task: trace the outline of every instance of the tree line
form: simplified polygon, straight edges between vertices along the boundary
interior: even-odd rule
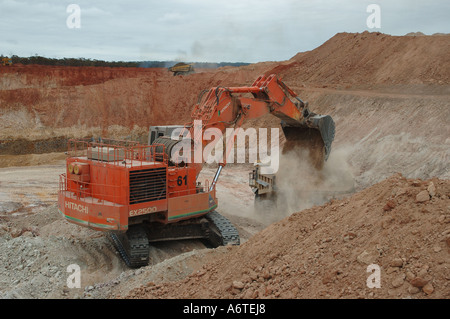
[[[82,58],[49,58],[37,55],[26,57],[20,57],[16,55],[12,55],[11,58],[13,64],[19,64],[28,65],[32,64],[58,66],[80,66],[103,67],[134,67],[157,68],[167,68],[179,62],[180,61],[106,61],[94,59]],[[247,65],[250,63],[238,62],[222,62],[218,63],[204,62],[195,62],[193,67],[200,68],[216,68],[226,66],[238,66]],[[6,56],[0,55],[0,59]]]

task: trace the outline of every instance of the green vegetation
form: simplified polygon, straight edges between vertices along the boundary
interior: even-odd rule
[[[53,58],[48,58],[37,55],[26,57],[20,57],[16,55],[11,56],[13,64],[20,64],[27,65],[31,64],[61,66],[83,66],[106,67],[134,67],[157,68],[164,68],[172,66],[180,61],[106,61],[93,59],[79,58],[63,58],[59,59]],[[247,65],[250,63],[237,62],[233,63],[229,62],[212,63],[208,62],[198,62],[194,63],[194,68],[216,68],[226,66],[238,66]],[[1,54],[0,58],[4,56]]]

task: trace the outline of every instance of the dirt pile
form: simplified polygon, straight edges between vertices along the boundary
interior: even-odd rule
[[[267,73],[277,73],[287,79],[301,78],[301,80],[310,84],[320,86],[335,84],[342,86],[360,87],[378,85],[419,84],[437,84],[441,85],[450,83],[450,35],[422,36],[392,36],[380,33],[365,33],[339,33],[319,47],[311,51],[299,53],[290,60],[272,69]]]
[[[398,173],[388,179],[350,197],[339,201],[332,201],[321,207],[314,207],[292,215],[266,228],[239,247],[228,247],[229,252],[225,256],[207,264],[183,280],[169,283],[155,285],[151,280],[129,294],[128,298],[422,298],[448,298],[450,294],[449,254],[450,250],[450,198],[450,181],[435,179],[426,181],[406,179]],[[367,284],[373,274],[367,267],[372,264],[380,266],[380,288],[369,288]]]

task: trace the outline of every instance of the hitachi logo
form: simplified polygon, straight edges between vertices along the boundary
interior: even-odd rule
[[[86,214],[88,214],[88,207],[80,204],[76,204],[72,202],[67,202],[66,200],[65,205],[65,207],[69,209],[70,209]]]

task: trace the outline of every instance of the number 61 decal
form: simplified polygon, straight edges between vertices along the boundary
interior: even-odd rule
[[[181,176],[178,176],[177,180],[177,184],[178,186],[182,186],[183,182],[184,179],[184,185],[187,185],[187,175],[183,176],[185,177]]]

